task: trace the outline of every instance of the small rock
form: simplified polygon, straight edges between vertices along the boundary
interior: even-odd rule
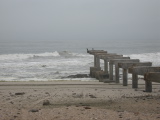
[[[91,99],[92,98],[97,98],[97,97],[93,95],[89,95]]]
[[[15,118],[19,117],[15,115],[14,118]]]
[[[49,100],[44,100],[43,103],[43,105],[50,105],[50,104]]]
[[[50,95],[48,92],[45,92],[45,94]]]
[[[13,104],[12,100],[10,103]]]
[[[15,93],[15,95],[24,95],[26,93],[22,92],[18,92],[20,93]]]
[[[91,109],[91,107],[86,106],[83,108],[87,109]]]
[[[29,110],[29,112],[39,112],[39,110],[35,109],[31,109],[33,110]]]

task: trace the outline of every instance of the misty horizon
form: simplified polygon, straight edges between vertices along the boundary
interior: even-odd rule
[[[94,40],[131,40],[160,40],[160,0],[113,0],[103,0],[99,1],[95,0],[83,0],[79,1],[71,0],[64,1],[66,0],[33,0],[0,0],[0,17],[1,15],[0,24],[0,41],[35,41],[40,41],[51,40],[60,41],[73,40],[77,41]]]

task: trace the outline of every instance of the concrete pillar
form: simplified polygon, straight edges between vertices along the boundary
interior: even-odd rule
[[[123,86],[127,86],[128,84],[128,73],[127,69],[123,69]]]
[[[109,76],[109,80],[113,80],[113,64],[110,63],[109,66],[109,72],[110,70]]]
[[[152,92],[152,82],[155,82],[160,83],[160,72],[146,72],[148,73],[144,74],[145,86],[145,91],[148,92]]]
[[[119,69],[118,64],[115,64],[115,77],[116,83],[119,83]]]
[[[95,77],[95,73],[96,71],[100,71],[102,69],[100,68],[94,67],[90,67],[90,76],[94,78]]]
[[[96,55],[94,55],[94,67],[96,67]]]
[[[104,60],[104,71],[107,75],[108,73],[108,61],[106,60]]]
[[[128,82],[128,69],[132,67],[141,66],[152,66],[152,63],[150,62],[120,62],[122,63],[118,63],[119,68],[122,68],[123,70],[123,86],[127,86]]]
[[[132,87],[134,88],[138,88],[138,75],[144,75],[149,72],[160,72],[160,67],[153,67],[143,66],[141,67],[137,67],[129,68],[129,72],[132,73]]]
[[[132,88],[138,88],[138,75],[134,73],[132,73]]]
[[[100,59],[98,55],[96,55],[96,67],[100,67]]]
[[[145,83],[145,91],[148,92],[152,92],[152,82],[148,80],[146,80]]]
[[[122,59],[123,58],[119,59],[113,59],[110,61],[110,65],[111,64],[115,65],[115,79],[116,83],[119,83],[119,68],[118,63],[123,62],[139,62],[139,60],[137,59],[129,59],[129,57],[125,57]],[[125,58],[125,59],[124,60],[124,58]]]

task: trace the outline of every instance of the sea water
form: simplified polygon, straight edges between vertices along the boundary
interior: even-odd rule
[[[94,40],[90,41],[84,40],[69,40],[65,41],[61,40],[47,40],[23,41],[19,40],[15,41],[4,41],[0,40],[0,81],[41,81],[64,80],[80,80],[85,81],[96,80],[93,78],[68,78],[67,76],[79,74],[89,74],[89,68],[94,65],[93,60],[94,60],[93,56],[87,53],[86,48],[92,49],[93,48],[99,50],[105,50],[111,53],[115,53],[120,54],[131,57],[131,59],[138,59],[142,62],[148,61],[153,63],[153,66],[160,66],[160,47],[159,40],[119,40],[120,41],[114,40]],[[103,60],[100,65],[103,67]]]

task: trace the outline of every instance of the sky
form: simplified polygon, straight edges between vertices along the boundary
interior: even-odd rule
[[[30,41],[47,40],[91,40],[140,40],[155,40],[160,39],[160,0],[0,0],[0,41],[12,41],[16,40],[25,41],[32,40]]]

